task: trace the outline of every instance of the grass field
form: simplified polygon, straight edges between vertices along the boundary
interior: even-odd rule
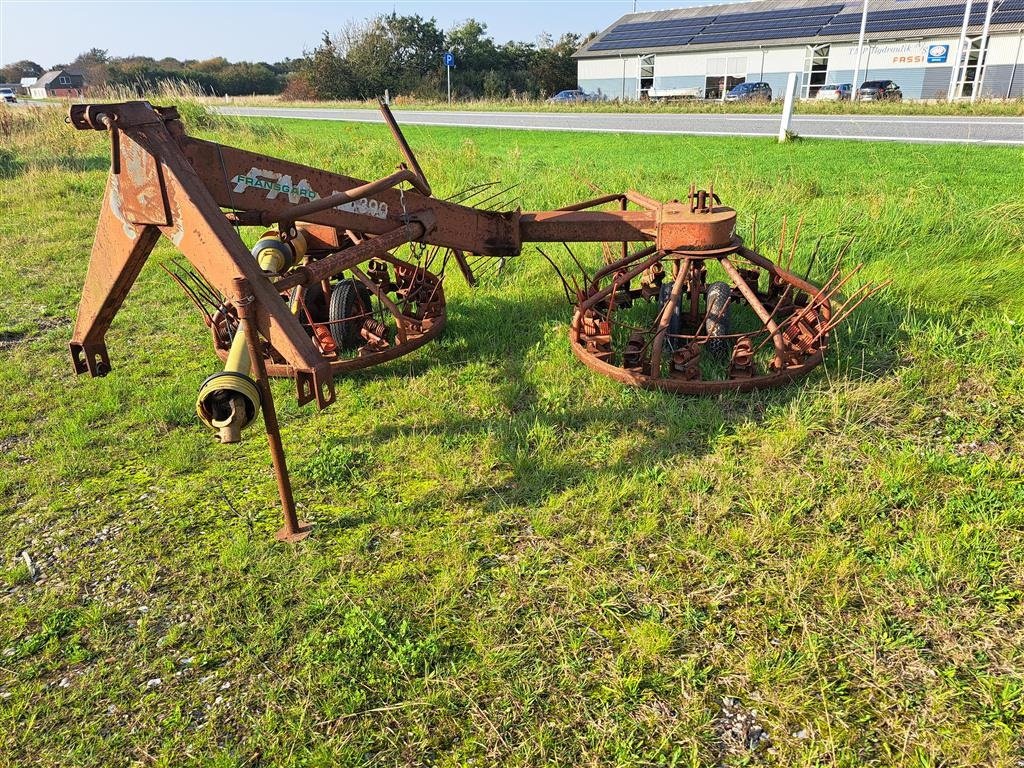
[[[338,380],[338,402],[323,412],[296,407],[287,381],[274,384],[301,515],[316,523],[314,536],[295,547],[272,542],[279,518],[265,441],[255,429],[240,446],[218,446],[194,417],[194,392],[217,364],[200,319],[157,265],[175,252],[162,242],[107,336],[114,369],[105,379],[74,378],[66,351],[109,161],[105,135],[75,131],[49,116],[0,112],[0,277],[5,289],[0,314],[0,525],[0,765],[537,765],[1020,766],[1024,760],[1024,246],[1024,150],[1007,148],[548,133],[412,127],[406,133],[439,197],[488,179],[519,182],[523,208],[547,208],[590,196],[588,180],[609,191],[631,187],[666,200],[709,181],[740,214],[744,234],[757,214],[763,247],[777,239],[783,214],[806,216],[796,263],[804,265],[817,236],[832,254],[851,236],[866,279],[894,278],[894,286],[858,311],[821,369],[799,385],[745,396],[683,398],[625,389],[576,364],[566,338],[569,310],[544,260],[528,249],[496,280],[474,291],[449,281],[449,326],[441,341],[397,362]],[[399,158],[382,126],[316,122],[241,123],[212,118],[187,110],[200,135],[369,178],[384,175]]]

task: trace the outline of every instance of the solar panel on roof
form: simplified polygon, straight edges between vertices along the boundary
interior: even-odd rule
[[[662,29],[672,29],[680,27],[702,26],[705,23],[686,20],[685,23],[649,25],[638,26],[634,25],[624,25],[614,28],[613,32],[635,33],[640,32],[653,32]]]
[[[810,37],[815,36],[820,27],[815,26],[804,28],[795,28],[768,30],[754,38],[744,33],[701,34],[693,39],[693,44],[701,44],[721,42],[742,42],[763,39],[777,39],[795,37]]]
[[[707,27],[705,31],[710,32],[748,32],[755,33],[759,30],[777,28],[785,24],[794,26],[805,27],[815,26],[820,27],[827,23],[829,17],[809,17],[799,19],[779,20],[774,23],[766,21],[754,21],[741,24],[714,24]]]
[[[791,18],[803,16],[824,15],[833,15],[844,8],[842,4],[837,5],[817,6],[763,12],[735,13],[724,13],[718,17],[718,21],[749,19],[753,20]]]
[[[859,24],[853,25],[827,26],[822,28],[819,33],[820,36],[853,35],[859,34],[860,25]]]
[[[691,25],[684,27],[674,27],[661,30],[654,30],[649,32],[625,31],[616,31],[606,34],[603,39],[610,39],[632,37],[643,35],[656,36],[668,34],[673,34],[684,33],[690,31],[698,31],[707,25]]]
[[[861,18],[860,12],[839,13],[849,6],[840,4],[771,10],[628,23],[616,26],[588,49],[595,50],[655,48],[789,38],[834,37],[859,34]],[[929,7],[895,8],[869,12],[866,31],[873,33],[960,27],[962,23],[965,3],[947,3]],[[1002,0],[993,14],[992,22],[998,24],[1024,22],[1024,0]],[[984,0],[976,0],[968,21],[971,26],[983,25],[985,14]]]
[[[635,38],[624,41],[602,41],[591,46],[589,50],[634,49],[644,49],[660,47],[677,46],[686,45],[693,39],[692,36],[682,36],[677,38],[653,40],[649,38]]]
[[[681,19],[672,19],[660,21],[631,23],[619,25],[613,31],[625,30],[632,31],[638,31],[670,27],[674,25],[684,25],[707,24],[714,20],[716,16],[703,16],[699,17],[689,17]]]
[[[879,21],[886,20],[896,20],[906,18],[933,18],[951,16],[958,16],[962,20],[965,6],[961,4],[897,9],[881,11],[869,11],[869,20]],[[861,14],[857,13],[843,13],[833,17],[831,25],[855,24],[859,25]],[[972,19],[976,16],[984,16],[984,9],[975,4]],[[1014,1],[1024,1],[1024,0],[1010,0]]]
[[[613,37],[607,37],[601,42],[610,41],[639,40],[656,40],[686,36],[691,36],[697,32],[697,30],[691,31],[675,31],[663,34],[653,35],[646,35],[634,33]]]
[[[962,25],[962,17],[949,16],[939,17],[893,20],[871,21],[870,16],[866,28],[868,32],[882,32],[908,30],[952,28]],[[970,23],[978,26],[983,23],[983,18],[976,21]]]

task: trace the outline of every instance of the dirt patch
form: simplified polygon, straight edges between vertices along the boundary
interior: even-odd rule
[[[723,696],[721,709],[714,722],[715,734],[721,744],[721,756],[747,754],[768,748],[772,742],[764,727],[757,722],[757,710],[745,708],[737,698]]]
[[[71,324],[71,319],[63,317],[45,317],[33,322],[32,326],[0,331],[0,351],[10,348],[29,340],[37,335],[53,329],[67,326]]]

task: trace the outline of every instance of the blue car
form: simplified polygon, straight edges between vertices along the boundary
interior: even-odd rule
[[[595,101],[596,97],[580,89],[564,90],[546,100],[550,103],[577,103]]]
[[[770,85],[766,82],[746,82],[737,85],[727,92],[725,96],[725,101],[772,101],[772,91]]]

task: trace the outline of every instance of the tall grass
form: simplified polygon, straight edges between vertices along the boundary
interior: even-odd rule
[[[52,104],[21,106],[0,105],[0,178],[27,171],[51,168],[61,168],[73,171],[93,169],[103,164],[109,152],[108,137],[104,131],[75,131],[66,120],[67,108],[73,102],[66,100],[59,105]],[[186,130],[195,133],[219,131],[243,137],[280,138],[284,133],[276,121],[251,120],[221,114],[209,108],[202,91],[197,85],[167,79],[155,89],[123,86],[105,88],[75,101],[91,103],[112,103],[146,99],[155,105],[176,107]]]

